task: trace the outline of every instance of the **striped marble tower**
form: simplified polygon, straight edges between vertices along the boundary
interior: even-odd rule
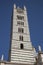
[[[24,5],[24,9],[22,9],[18,7],[16,7],[15,3],[14,5],[12,17],[12,18],[11,22],[12,21],[11,25],[12,23],[11,28],[11,38],[10,47],[11,45],[10,50],[10,57],[9,55],[10,62],[18,63],[27,64],[34,64],[36,62],[35,57],[35,53],[36,53],[34,48],[31,43],[30,36],[29,28],[27,16],[27,11],[25,6]]]

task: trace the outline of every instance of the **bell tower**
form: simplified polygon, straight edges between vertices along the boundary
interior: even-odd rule
[[[25,6],[24,5],[24,9],[17,7],[16,6],[14,3],[13,13],[12,17],[12,21],[11,25],[12,23],[11,28],[12,26],[11,31],[11,38],[10,47],[11,45],[10,50],[10,58],[9,56],[10,62],[18,63],[27,64],[34,64],[36,60],[35,59],[35,55],[36,51],[35,53],[35,48],[33,47],[30,39],[30,35],[28,21],[27,14],[27,10]]]

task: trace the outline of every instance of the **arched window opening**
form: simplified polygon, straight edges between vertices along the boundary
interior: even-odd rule
[[[23,44],[21,42],[20,47],[22,50],[23,48]]]
[[[19,36],[19,40],[22,41],[23,41],[23,36]]]

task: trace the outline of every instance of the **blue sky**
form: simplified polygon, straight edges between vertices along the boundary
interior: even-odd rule
[[[30,33],[31,39],[33,45],[36,49],[37,51],[38,49],[38,45],[41,45],[42,49],[43,52],[43,0],[0,0],[0,57],[1,59],[1,55],[4,54],[4,60],[8,60],[8,56],[10,43],[10,36],[11,22],[11,18],[13,6],[14,3],[18,6],[22,7],[21,8],[25,5],[27,7],[28,19],[30,29]]]

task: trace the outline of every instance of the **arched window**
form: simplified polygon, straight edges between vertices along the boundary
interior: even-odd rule
[[[22,50],[23,48],[23,44],[21,42],[20,47]]]
[[[23,41],[23,36],[19,36],[19,40],[22,41]]]

